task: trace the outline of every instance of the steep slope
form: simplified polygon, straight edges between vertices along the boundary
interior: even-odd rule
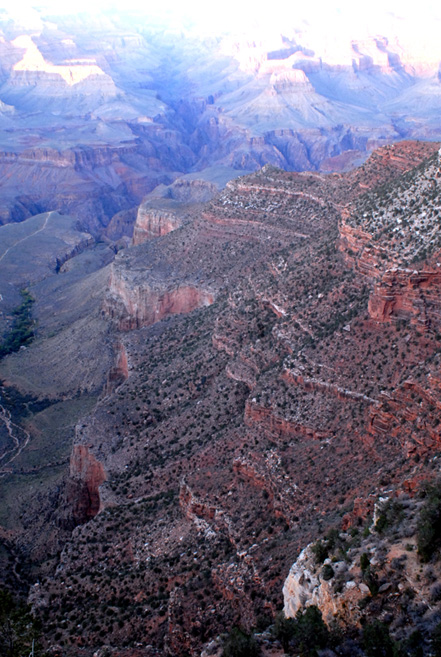
[[[166,234],[119,253],[111,267],[111,283],[103,307],[119,335],[119,354],[104,394],[94,410],[77,425],[69,478],[50,526],[76,527],[64,547],[56,573],[46,572],[31,596],[52,643],[60,641],[69,655],[81,649],[87,656],[106,642],[122,655],[200,654],[201,645],[236,623],[245,628],[269,622],[282,604],[282,584],[301,549],[332,526],[366,517],[377,495],[391,488],[415,489],[415,481],[431,474],[426,462],[439,450],[438,314],[423,312],[430,300],[436,308],[436,282],[419,284],[427,264],[415,262],[409,274],[411,295],[400,305],[412,311],[379,317],[371,308],[389,267],[397,267],[396,253],[386,231],[380,232],[381,268],[364,268],[347,230],[366,212],[363,234],[373,236],[378,213],[367,210],[368,203],[386,190],[392,204],[398,202],[399,188],[420,203],[417,214],[407,213],[406,221],[419,224],[422,211],[433,221],[439,182],[438,144],[405,143],[380,150],[359,169],[347,174],[287,173],[271,167],[236,181],[189,222]],[[21,540],[22,549],[33,557],[32,525]],[[151,288],[155,288],[157,316],[151,317]],[[169,305],[170,289],[180,296],[181,305]],[[434,179],[433,196],[423,196],[429,179]],[[388,200],[383,213],[386,228],[392,209]],[[192,302],[210,294],[209,304]],[[419,316],[427,318],[422,332]]]

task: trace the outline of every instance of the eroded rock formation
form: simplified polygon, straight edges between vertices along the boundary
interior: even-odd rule
[[[175,314],[189,313],[198,308],[209,306],[214,302],[214,293],[207,290],[201,289],[194,285],[176,283],[171,285],[167,282],[163,283],[153,280],[145,279],[139,283],[135,280],[128,278],[119,266],[112,267],[109,288],[109,292],[104,305],[105,312],[117,323],[119,330],[126,331],[152,325],[169,316]]]
[[[182,225],[182,219],[175,213],[162,210],[157,210],[150,208],[148,204],[142,204],[138,210],[136,221],[134,226],[133,237],[133,245],[136,246],[147,240],[156,238],[167,234]]]
[[[76,525],[84,523],[96,516],[100,509],[101,505],[99,489],[106,479],[106,475],[102,464],[94,456],[87,445],[76,444],[73,448],[70,460],[70,466],[69,479],[66,491],[66,501],[69,506],[70,504],[73,523]]]

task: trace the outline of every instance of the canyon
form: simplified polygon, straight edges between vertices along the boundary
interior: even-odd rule
[[[285,24],[285,33],[270,32],[250,40],[240,29],[219,30],[216,36],[195,26],[179,31],[158,17],[153,20],[128,9],[123,18],[111,9],[87,19],[85,14],[69,15],[42,8],[34,10],[31,22],[11,6],[0,15],[0,176],[3,182],[0,203],[0,224],[21,221],[40,212],[55,211],[75,217],[83,230],[97,237],[131,237],[135,210],[158,185],[170,185],[189,176],[222,189],[228,180],[270,164],[288,170],[342,171],[358,165],[379,146],[406,138],[440,139],[438,120],[441,101],[437,39],[422,52],[412,38],[392,34],[372,37],[356,34],[329,41],[328,34],[319,35],[305,25]],[[131,220],[121,228],[117,218],[122,211]]]
[[[332,638],[320,656],[367,655],[363,629],[380,621],[408,657],[431,656],[441,617],[438,553],[425,565],[417,538],[431,482],[438,482],[441,447],[441,161],[439,39],[420,53],[410,37],[344,35],[316,34],[306,22],[266,36],[222,30],[214,34],[189,23],[181,29],[130,10],[122,16],[109,9],[90,18],[39,8],[28,23],[12,9],[0,10],[0,348],[0,416],[0,586],[28,603],[42,631],[36,653],[64,657],[220,657],[236,629],[253,636],[264,657],[300,652],[294,642],[284,644],[283,632],[316,608]],[[26,339],[14,343],[24,305],[28,314]]]
[[[2,564],[21,562],[21,579],[33,584],[29,598],[45,629],[46,641],[68,655],[91,655],[103,646],[115,655],[199,654],[236,624],[246,631],[270,625],[281,608],[294,615],[300,599],[319,606],[326,621],[336,615],[344,625],[375,618],[376,599],[364,610],[359,600],[369,594],[356,566],[360,547],[354,552],[352,569],[330,562],[335,572],[349,583],[341,600],[334,582],[322,582],[306,546],[330,532],[361,532],[380,497],[397,496],[411,510],[419,506],[415,494],[422,480],[435,476],[440,444],[439,354],[440,332],[437,226],[440,170],[439,143],[405,141],[379,149],[358,168],[345,173],[286,172],[271,165],[231,182],[209,201],[171,208],[169,191],[140,205],[136,222],[144,232],[134,245],[114,252],[107,245],[91,246],[30,287],[35,299],[36,335],[32,344],[0,361],[3,414],[29,435],[27,444],[2,473]],[[425,626],[415,610],[399,637],[434,626],[439,610],[434,602]],[[280,649],[269,634],[261,637],[264,655]],[[21,588],[23,584],[10,569],[4,584]],[[48,375],[34,375],[39,363],[49,363]],[[298,580],[310,571],[311,590]]]

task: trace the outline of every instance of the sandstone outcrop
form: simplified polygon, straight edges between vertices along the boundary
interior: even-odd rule
[[[252,400],[248,400],[245,409],[244,418],[245,424],[250,427],[254,427],[265,432],[270,438],[281,441],[287,439],[300,438],[303,436],[319,440],[324,440],[330,436],[327,432],[321,431],[297,421],[278,416],[274,409],[260,406]]]
[[[297,612],[308,606],[314,605],[318,607],[322,613],[325,622],[332,623],[337,618],[341,621],[350,619],[352,623],[357,620],[355,612],[361,599],[366,596],[367,588],[365,584],[357,585],[353,580],[344,595],[336,596],[333,590],[333,583],[325,579],[320,573],[310,546],[308,546],[300,554],[298,558],[291,568],[283,587],[284,605],[284,613],[287,618],[294,618]],[[331,564],[335,573],[346,572],[347,566],[343,561]],[[330,566],[330,561],[324,562]]]
[[[138,210],[133,232],[133,240],[132,242],[134,246],[138,245],[145,241],[165,235],[178,228],[182,225],[182,218],[178,216],[175,212],[153,209],[147,204],[142,204]]]
[[[112,267],[108,294],[104,304],[104,310],[109,317],[115,321],[118,326],[119,330],[127,331],[151,325],[170,315],[188,313],[198,308],[209,306],[214,302],[214,293],[191,284],[162,282],[147,278],[139,282],[127,276],[127,272],[116,266]]]
[[[117,344],[116,351],[116,362],[113,368],[110,369],[107,379],[106,393],[111,393],[116,387],[124,382],[129,377],[129,367],[127,353],[124,345],[121,341]]]
[[[403,491],[394,496],[382,498],[375,503],[372,523],[362,537],[356,535],[356,530],[349,533],[334,530],[325,538],[304,548],[291,568],[283,588],[285,614],[289,619],[313,604],[317,606],[329,627],[335,626],[359,628],[377,619],[378,606],[382,609],[383,618],[387,616],[390,633],[394,636],[401,637],[400,611],[405,607],[409,616],[405,628],[409,633],[422,626],[420,618],[414,613],[417,608],[428,611],[435,602],[436,589],[430,576],[439,572],[439,561],[427,568],[422,576],[421,560],[417,552],[417,522],[421,507],[418,497],[413,498]],[[341,559],[343,553],[346,559]]]
[[[394,319],[410,320],[416,327],[423,331],[430,327],[436,331],[441,323],[441,273],[438,268],[431,270],[415,270],[394,268],[385,272],[379,281],[375,285],[374,290],[369,301],[369,311],[372,318],[377,321],[390,321]]]
[[[54,65],[46,61],[31,37],[27,35],[23,35],[16,38],[12,43],[18,50],[25,50],[22,59],[14,64],[8,84],[12,86],[32,86],[40,93],[52,95],[66,94],[65,87],[72,89],[78,93],[95,93],[115,95],[116,91],[113,80],[100,69],[96,62],[88,60],[72,62],[64,65]]]
[[[85,523],[95,516],[100,511],[101,505],[99,489],[106,479],[106,476],[103,465],[93,455],[88,446],[80,444],[75,444],[73,448],[70,460],[70,468],[69,479],[66,491],[66,501],[71,509],[72,518],[74,525]]]

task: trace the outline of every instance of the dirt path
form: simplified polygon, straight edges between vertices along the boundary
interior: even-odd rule
[[[3,452],[0,456],[0,462],[1,466],[0,473],[0,477],[8,473],[10,471],[5,467],[9,465],[18,457],[28,444],[30,440],[30,433],[12,421],[10,412],[0,403],[0,423],[4,424],[12,445]]]
[[[6,250],[0,257],[0,262],[3,260],[10,250],[14,248],[19,244],[42,231],[46,228],[48,221],[51,215],[54,214],[54,211],[50,211],[47,215],[43,224],[41,227],[32,233],[19,240],[15,243],[6,249]],[[2,300],[1,298],[0,301]]]

